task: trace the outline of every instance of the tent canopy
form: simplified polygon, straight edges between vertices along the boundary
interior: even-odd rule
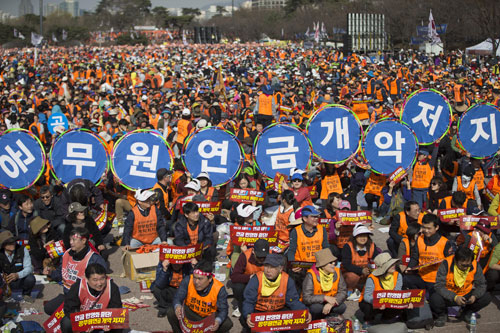
[[[493,45],[492,40],[489,38],[484,41],[476,45],[466,48],[466,52],[467,54],[486,55],[491,55],[493,47]],[[496,54],[498,56],[500,56],[500,48],[498,48]],[[498,43],[499,40],[497,38],[496,42]]]

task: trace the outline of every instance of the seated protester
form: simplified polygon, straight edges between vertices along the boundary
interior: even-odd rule
[[[216,249],[213,243],[214,238],[212,224],[204,215],[199,213],[199,208],[197,204],[193,202],[187,202],[182,206],[183,215],[180,215],[174,226],[174,244],[177,246],[184,246],[195,245],[199,243],[203,243],[203,257],[211,260],[215,258],[216,254]],[[214,218],[213,214],[209,213],[208,217]]]
[[[10,231],[2,231],[0,234],[0,269],[6,283],[10,286],[11,290],[22,289],[22,292],[24,300],[33,303],[34,301],[31,297],[31,293],[35,285],[36,280],[33,274],[33,269],[29,252],[24,246],[17,244],[16,239]]]
[[[404,205],[404,210],[397,215],[392,219],[389,231],[389,236],[390,236],[387,240],[387,246],[389,251],[391,255],[396,256],[399,245],[404,235],[405,235],[408,224],[414,222],[422,223],[422,219],[424,215],[421,211],[421,207],[419,205],[416,201],[407,201]]]
[[[106,264],[104,260],[98,253],[93,251],[88,244],[89,236],[89,230],[79,227],[70,231],[70,247],[64,254],[62,258],[62,262],[56,270],[49,267],[44,267],[44,274],[50,277],[53,281],[62,282],[64,295],[68,292],[72,285],[79,279],[83,278],[85,270],[88,265],[96,263],[106,267]],[[50,315],[55,312],[64,300],[64,296],[62,293],[53,299],[47,302],[44,306],[44,310],[46,314]]]
[[[437,214],[441,201],[450,196],[450,192],[448,190],[446,185],[443,180],[441,176],[436,176],[431,179],[428,195],[428,201],[427,212]]]
[[[240,203],[236,209],[237,216],[236,217],[235,225],[240,226],[256,226],[257,224],[253,217],[253,213],[257,210],[257,207],[249,204]],[[241,246],[235,245],[230,241],[227,247],[226,252],[231,263],[231,267],[234,267],[241,253],[245,252],[248,248],[247,245],[243,244]]]
[[[475,171],[473,165],[467,165],[463,171],[462,175],[455,177],[452,189],[452,193],[459,191],[466,193],[466,204],[469,211],[474,207],[482,209],[482,205],[481,198],[476,181],[474,178]]]
[[[364,191],[365,195],[365,199],[368,205],[367,209],[372,212],[373,207],[373,203],[376,203],[377,209],[376,207],[375,211],[379,217],[379,214],[381,206],[384,200],[382,193],[382,190],[386,183],[388,178],[387,176],[381,175],[374,172],[370,172],[370,174],[367,180]]]
[[[212,187],[212,183],[207,172],[202,172],[195,178],[200,181],[199,182],[200,186],[200,194],[206,199],[202,201],[210,201],[215,202],[219,200],[218,195],[218,190],[214,187]]]
[[[310,194],[309,188],[304,185],[304,180],[303,176],[299,173],[294,173],[291,177],[291,187],[285,182],[283,182],[283,190],[288,190],[289,189],[293,191],[295,198],[296,202],[302,207],[313,204]]]
[[[61,203],[66,213],[70,204],[74,202],[78,202],[82,205],[91,205],[91,203],[93,207],[97,207],[103,210],[104,208],[104,199],[103,195],[101,191],[91,180],[81,178],[77,178],[67,183],[61,195]]]
[[[411,183],[407,180],[408,176],[406,176],[397,184],[393,182],[389,182],[382,190],[382,194],[384,198],[384,201],[381,206],[380,211],[380,216],[384,216],[384,221],[380,224],[389,224],[393,220],[395,216],[399,216],[399,214],[403,209],[405,203],[411,200],[412,193],[411,192]]]
[[[238,308],[242,309],[244,290],[250,279],[253,275],[264,270],[264,264],[265,259],[269,253],[269,244],[267,240],[263,239],[260,239],[255,242],[254,247],[246,250],[239,257],[232,271],[230,278],[231,278],[233,294],[238,303]],[[243,326],[245,325],[245,317],[239,316]]]
[[[333,219],[332,220],[329,225],[329,234],[328,238],[330,243],[330,248],[335,256],[341,258],[342,249],[349,239],[351,234],[352,234],[353,226],[348,225],[344,225],[339,221],[336,220],[336,212],[339,210],[351,210],[350,202],[346,200],[342,200],[340,194],[334,192],[329,194],[327,204],[327,208],[325,211],[325,217]]]
[[[491,291],[495,288],[496,284],[500,282],[500,242],[493,249],[486,265],[483,270],[485,277],[487,285],[487,291]]]
[[[420,235],[421,225],[414,222],[409,224],[406,232],[406,236],[402,240],[399,247],[398,252],[398,258],[400,261],[399,269],[400,267],[400,272],[410,274],[415,271],[410,271],[406,272],[409,262],[411,255],[415,249],[416,244],[417,240]]]
[[[441,262],[447,257],[453,253],[454,249],[452,243],[438,232],[439,228],[439,220],[437,216],[433,214],[427,214],[423,217],[421,230],[422,234],[417,240],[415,251],[412,253],[408,269],[418,266],[427,265],[418,269],[419,276],[406,277],[405,282],[405,289],[426,289],[429,294],[432,294],[436,278],[437,271]]]
[[[365,283],[366,279],[370,274],[369,265],[373,258],[377,256],[380,251],[375,245],[370,236],[374,234],[366,226],[361,223],[357,223],[354,227],[352,236],[342,251],[342,266],[344,270],[344,277],[348,290],[354,293],[347,299],[357,301]]]
[[[15,205],[12,205],[12,192],[7,189],[0,189],[0,230],[8,230],[9,224],[11,219],[15,214]]]
[[[40,196],[34,203],[34,208],[38,215],[44,219],[49,220],[51,224],[51,227],[58,230],[59,234],[63,234],[65,226],[65,217],[67,213],[61,203],[59,197],[53,195],[53,193],[49,185],[45,185],[41,187],[39,192]]]
[[[138,248],[144,245],[149,244],[157,245],[160,244],[166,244],[167,234],[165,227],[165,222],[158,209],[153,203],[155,196],[155,192],[148,190],[137,190],[135,196],[138,204],[130,211],[126,219],[123,234],[122,245],[126,251],[132,248]]]
[[[284,310],[302,310],[307,309],[305,305],[299,301],[299,295],[297,292],[294,281],[283,270],[285,263],[285,258],[280,254],[276,254],[272,253],[267,256],[264,262],[264,271],[254,274],[250,279],[245,289],[242,312],[243,317],[246,321],[245,331],[249,331],[249,328],[254,328],[254,323],[251,321],[250,314],[260,312],[272,312]],[[311,320],[311,313],[306,320],[308,324]]]
[[[386,309],[384,305],[381,309],[374,309],[372,304],[373,300],[373,295],[375,291],[386,290],[402,290],[403,284],[403,277],[396,269],[396,265],[400,259],[393,259],[390,254],[386,252],[384,252],[377,255],[374,260],[376,268],[368,277],[359,301],[359,307],[364,316],[364,321],[370,322],[370,324],[378,324],[382,322],[390,321],[401,314],[402,310],[392,309]],[[409,309],[413,308],[411,303]]]
[[[466,201],[466,196],[464,192],[458,191],[449,196],[443,198],[440,202],[439,209],[467,208]],[[441,222],[440,225],[440,232],[450,239],[451,233],[460,233],[459,221],[454,221],[449,223],[445,223]],[[472,212],[467,211],[468,214]]]
[[[178,198],[174,205],[172,216],[172,221],[178,221],[179,217],[181,211],[180,206],[181,201],[206,201],[205,197],[200,194],[200,181],[197,179],[193,179],[186,184],[183,188],[186,195],[178,197]]]
[[[27,242],[29,238],[30,228],[30,220],[38,214],[34,211],[34,207],[33,202],[31,198],[24,194],[19,194],[17,198],[18,211],[10,220],[8,227],[8,230],[19,240],[23,240]]]
[[[278,246],[283,250],[287,249],[290,241],[288,225],[295,220],[294,204],[296,203],[295,198],[293,191],[289,190],[284,190],[281,196],[281,202],[278,208],[274,213],[271,219],[274,223],[275,227],[278,232]]]
[[[103,242],[103,238],[100,232],[94,219],[90,216],[87,206],[83,206],[78,202],[74,202],[69,205],[68,210],[68,214],[66,218],[66,224],[65,231],[63,237],[64,245],[66,249],[70,248],[70,232],[74,229],[79,227],[84,228],[88,230],[91,236],[90,240],[92,241],[94,246],[97,250],[101,251],[105,249]]]
[[[480,266],[474,258],[474,253],[469,249],[463,246],[456,251],[455,255],[447,257],[440,265],[437,274],[435,286],[435,291],[430,298],[430,306],[435,317],[435,327],[441,327],[445,326],[447,319],[447,307],[452,306],[458,306],[462,307],[461,317],[469,324],[473,313],[477,312],[488,305],[491,301],[491,296],[486,290],[486,282]]]
[[[193,273],[183,279],[173,299],[173,306],[168,308],[167,313],[168,320],[174,332],[182,332],[179,323],[183,318],[183,316],[192,321],[199,321],[213,313],[216,313],[215,323],[212,327],[212,332],[229,332],[233,325],[232,321],[228,316],[228,310],[227,293],[223,283],[214,278],[212,263],[203,259],[195,265]]]
[[[158,200],[158,205],[159,211],[164,219],[167,220],[170,218],[169,205],[170,202],[169,197],[169,192],[173,171],[165,168],[161,168],[156,171],[157,182],[152,189],[152,190],[156,192],[156,197]],[[167,231],[171,229],[167,227]]]
[[[483,267],[487,267],[489,259],[491,255],[492,249],[499,243],[496,237],[491,231],[489,223],[486,219],[481,220],[475,225],[473,230],[466,233],[463,242],[457,241],[457,245],[463,244],[474,252],[475,258],[479,263]],[[476,258],[479,256],[479,259]]]
[[[172,306],[172,302],[175,294],[176,293],[181,282],[185,277],[192,274],[193,268],[196,264],[197,260],[193,258],[190,263],[180,264],[175,264],[171,263],[167,260],[160,261],[156,269],[156,279],[151,285],[150,289],[158,303],[158,307],[159,311],[157,317],[162,318],[167,315],[167,309]]]
[[[72,313],[94,309],[105,309],[122,308],[121,296],[118,286],[107,276],[105,267],[97,263],[93,263],[88,265],[85,270],[85,276],[75,282],[64,296],[64,316],[61,321],[61,332],[66,333],[73,332],[71,324],[70,315]],[[117,333],[122,332],[121,328],[108,331]]]
[[[43,270],[43,265],[46,260],[52,263],[52,261],[45,247],[48,244],[60,240],[60,236],[58,231],[53,228],[50,221],[37,216],[30,223],[30,228],[31,228],[29,240],[31,260],[33,265],[35,274],[41,274]]]
[[[490,204],[488,208],[488,215],[492,216],[496,216],[500,215],[500,194],[496,194]],[[497,176],[500,178],[500,175]]]
[[[339,268],[336,265],[337,258],[333,256],[330,249],[324,249],[315,253],[316,263],[311,269],[309,269],[304,280],[302,289],[303,303],[307,305],[312,316],[312,320],[322,319],[330,315],[339,315],[344,313],[347,308],[345,302],[347,295],[347,288]]]

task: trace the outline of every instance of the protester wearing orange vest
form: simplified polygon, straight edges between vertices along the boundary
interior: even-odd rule
[[[210,261],[203,260],[195,265],[193,274],[183,279],[173,300],[173,307],[169,307],[167,311],[168,320],[174,332],[182,332],[179,323],[184,317],[191,321],[199,321],[215,313],[215,322],[211,329],[212,332],[228,333],[234,325],[228,315],[228,310],[227,293],[223,283],[216,279],[213,274],[213,267]]]
[[[191,132],[192,128],[193,130],[193,125],[191,121],[191,113],[189,109],[185,108],[182,112],[182,117],[178,120],[177,125],[177,132],[176,143],[175,147],[179,150],[176,152],[176,156],[180,156],[180,152],[181,152],[184,141]]]
[[[392,309],[386,309],[384,305],[381,309],[374,309],[372,304],[375,291],[388,290],[402,290],[403,284],[403,279],[401,274],[396,269],[396,265],[400,259],[393,259],[390,254],[384,251],[375,257],[374,261],[376,268],[368,277],[363,292],[359,301],[359,307],[364,316],[364,321],[368,322],[372,325],[374,325],[393,320],[396,316],[400,315],[402,310]],[[414,305],[410,304],[409,308],[412,309]]]
[[[70,314],[72,313],[94,309],[105,309],[122,308],[120,292],[118,287],[106,274],[106,268],[97,263],[87,265],[85,272],[85,277],[83,277],[73,284],[69,291],[65,296],[64,303],[64,316],[61,321],[61,332],[66,333],[73,332],[71,325]],[[114,333],[122,332],[122,330],[116,329],[109,331]]]
[[[415,246],[420,233],[421,228],[421,224],[414,222],[408,224],[405,237],[402,240],[400,244],[398,249],[398,253],[397,257],[401,262],[399,266],[401,272],[405,274],[409,263],[409,259],[411,258],[411,254],[415,251]],[[408,275],[409,274],[414,271],[408,271]]]
[[[269,85],[264,85],[261,87],[262,93],[258,97],[253,112],[257,123],[261,123],[265,127],[271,124],[273,120],[278,121],[279,114],[273,97],[273,88]]]
[[[394,256],[397,254],[397,250],[401,241],[406,233],[406,229],[409,223],[416,222],[420,224],[424,215],[421,211],[420,207],[418,203],[414,201],[407,201],[404,206],[404,210],[397,215],[393,217],[390,227],[389,232],[390,237],[386,240],[389,252]]]
[[[364,191],[365,195],[365,199],[368,205],[368,210],[372,210],[373,207],[373,203],[376,203],[377,207],[376,211],[378,212],[383,201],[382,190],[386,183],[388,177],[383,175],[378,174],[371,172],[366,183]]]
[[[426,289],[431,295],[434,291],[434,287],[437,271],[441,262],[447,257],[452,254],[454,249],[452,243],[438,232],[439,226],[439,220],[437,216],[433,214],[426,214],[422,220],[422,235],[418,238],[414,253],[411,254],[411,259],[409,265],[409,269],[416,269],[413,267],[419,267],[418,270],[419,275],[413,278],[405,280],[409,289]]]
[[[264,263],[265,259],[269,253],[269,242],[265,239],[258,239],[255,243],[253,247],[248,249],[240,255],[236,263],[233,268],[230,278],[231,278],[233,294],[238,303],[238,309],[243,309],[243,297],[245,288],[252,276],[259,272],[264,272]],[[240,316],[240,322],[244,327],[246,319],[242,316]]]
[[[294,210],[295,198],[293,191],[289,190],[284,190],[281,196],[281,203],[278,208],[272,216],[271,221],[275,221],[275,227],[278,232],[278,246],[283,250],[287,249],[289,245],[290,240],[289,233],[289,226],[291,222],[295,221],[295,214]]]
[[[478,187],[474,178],[475,171],[472,165],[467,165],[463,171],[462,175],[455,177],[452,189],[452,192],[461,191],[466,194],[467,208],[471,209],[476,206],[482,209],[482,204],[481,197],[478,190]]]
[[[473,230],[465,234],[464,240],[463,244],[474,252],[475,259],[483,268],[487,268],[489,260],[492,251],[494,247],[498,244],[498,240],[496,236],[492,231],[490,227],[490,224],[487,219],[480,219],[474,227]],[[488,269],[483,269],[484,274]],[[466,232],[464,231],[462,235]]]
[[[472,251],[465,246],[459,248],[456,252],[454,256],[449,256],[441,263],[437,272],[435,287],[435,291],[430,298],[430,305],[433,313],[436,318],[435,323],[436,328],[445,326],[447,319],[447,307],[454,306],[460,306],[462,310],[461,317],[465,322],[470,323],[472,314],[478,312],[485,307],[491,302],[491,296],[486,290],[486,282],[480,266],[474,259],[474,255]]]
[[[150,190],[137,190],[134,198],[137,200],[137,204],[129,213],[126,219],[124,227],[122,245],[125,251],[133,248],[138,248],[146,244],[166,244],[167,234],[165,227],[165,222],[158,209],[153,203],[155,196],[155,192]]]
[[[216,188],[212,186],[211,187],[212,183],[209,175],[207,172],[202,172],[195,178],[199,180],[200,184],[200,193],[203,197],[204,196],[206,201],[211,201],[215,202],[219,200],[218,196],[218,192]]]
[[[303,282],[302,290],[303,300],[304,304],[308,306],[310,312],[313,320],[322,319],[331,315],[340,315],[344,313],[347,308],[345,302],[347,295],[347,288],[339,268],[335,266],[337,259],[329,249],[324,249],[315,253],[316,263],[311,269],[309,269]]]
[[[249,281],[245,289],[242,314],[249,328],[253,328],[254,324],[250,318],[250,314],[260,312],[272,312],[284,310],[284,308],[291,310],[305,310],[306,306],[299,301],[299,297],[293,279],[286,273],[282,271],[285,264],[285,258],[280,254],[273,253],[266,256],[264,263],[264,271],[256,273]],[[311,322],[311,314],[309,313],[306,323]],[[250,331],[245,326],[246,332]]]
[[[169,211],[170,207],[169,206],[170,201],[169,200],[169,192],[173,171],[165,168],[161,168],[156,171],[157,182],[152,189],[152,190],[156,192],[156,197],[158,200],[159,212],[164,219],[167,220],[169,219],[171,215]],[[167,225],[167,234],[170,229],[169,225]]]
[[[431,181],[434,176],[435,170],[434,172],[437,156],[438,150],[436,147],[432,152],[432,156],[430,153],[426,147],[420,147],[418,155],[417,160],[413,169],[411,184],[412,190],[412,200],[417,202],[422,209],[427,201],[427,193],[429,189]],[[431,159],[429,161],[428,156],[431,155]]]

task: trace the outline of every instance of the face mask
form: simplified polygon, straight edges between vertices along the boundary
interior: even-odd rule
[[[470,182],[471,178],[471,177],[463,175],[462,177],[462,181],[464,182],[468,182],[466,183]]]

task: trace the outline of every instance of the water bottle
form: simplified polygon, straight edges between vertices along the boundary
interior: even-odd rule
[[[359,320],[356,318],[353,325],[353,332],[356,333],[360,333],[361,329],[361,326]]]
[[[476,331],[476,327],[477,323],[476,314],[474,313],[472,313],[469,326],[469,332],[471,333],[475,333]]]
[[[217,260],[215,263],[215,273],[219,273],[220,271],[220,264]]]

